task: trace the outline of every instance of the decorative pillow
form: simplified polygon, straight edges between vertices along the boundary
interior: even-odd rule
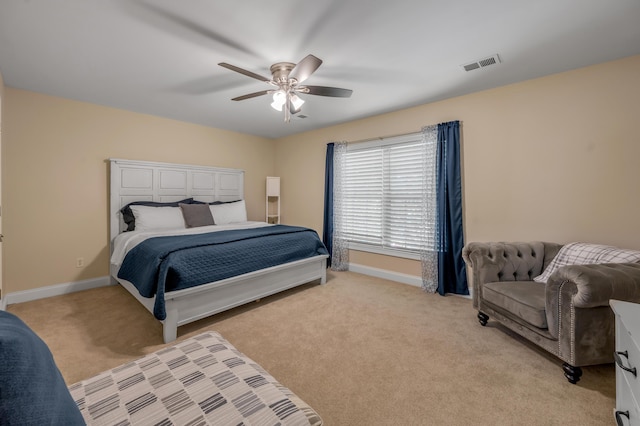
[[[608,263],[635,263],[640,262],[640,251],[622,249],[611,246],[576,242],[565,245],[560,249],[558,253],[547,267],[542,274],[534,278],[534,281],[546,283],[548,279],[555,271],[561,267],[569,265],[578,265]]]
[[[185,221],[180,207],[154,207],[138,205],[130,206],[135,218],[135,230],[166,229],[185,229]]]
[[[179,204],[183,215],[185,224],[187,228],[214,225],[215,223],[210,209],[207,204]]]
[[[234,203],[242,200],[225,201],[221,201],[205,202],[197,200],[194,199],[193,201],[188,204],[199,204],[216,205]]]
[[[48,347],[26,324],[13,314],[0,310],[0,423],[20,425],[85,425],[83,418],[69,391]]]
[[[211,211],[215,224],[220,225],[236,222],[246,222],[247,218],[245,200],[241,200],[235,202],[210,205],[209,207]]]
[[[165,202],[139,201],[133,202],[128,204],[120,210],[123,216],[123,219],[127,227],[126,231],[133,231],[135,228],[135,218],[131,209],[131,206],[136,205],[148,206],[153,207],[178,207],[180,203],[189,204],[194,202],[193,198],[188,198],[175,202]]]

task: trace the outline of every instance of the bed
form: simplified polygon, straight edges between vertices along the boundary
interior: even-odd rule
[[[302,254],[280,252],[303,237],[310,238],[315,231],[304,228],[247,221],[244,203],[244,171],[235,169],[115,159],[110,159],[110,202],[111,278],[125,288],[163,324],[163,337],[165,344],[177,338],[177,327],[300,285],[318,280],[323,285],[326,281],[326,249],[322,246],[313,251],[313,242],[304,243],[306,252]],[[161,224],[166,223],[168,214],[175,215],[180,209],[184,212],[203,209],[204,204],[221,220],[217,225],[206,225],[177,230],[171,227],[156,229],[160,211],[163,215]],[[166,289],[160,284],[157,290],[141,289],[135,274],[126,274],[121,271],[127,262],[131,265],[141,265],[142,269],[150,269],[149,264],[156,262],[159,269],[155,274],[167,278]],[[249,260],[242,254],[239,271],[232,274],[227,267],[231,256],[220,251],[226,247],[240,253],[259,252],[248,243],[261,240],[262,247],[256,259]],[[154,249],[148,247],[158,242],[163,252],[155,260],[131,261],[132,251],[143,251],[142,260]],[[212,263],[207,256],[212,256],[216,259],[226,256],[226,266],[209,267],[196,263],[203,272],[191,273],[196,258],[207,264]],[[182,273],[176,273],[177,267],[166,268],[166,258],[178,259],[191,264],[182,267]],[[138,227],[132,227],[126,206],[131,206],[139,216]],[[196,275],[211,278],[204,282],[188,281]],[[179,249],[167,248],[175,242],[180,245]],[[270,258],[260,267],[261,257]],[[225,270],[225,274],[217,275],[217,270]]]

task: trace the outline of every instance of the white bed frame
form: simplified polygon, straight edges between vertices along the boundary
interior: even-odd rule
[[[110,159],[110,240],[113,251],[113,239],[126,228],[119,209],[132,201],[143,201],[173,202],[190,197],[203,202],[244,200],[244,170],[179,164]],[[287,289],[319,279],[321,284],[326,283],[326,255],[305,259],[182,290],[165,293],[166,318],[163,322],[163,336],[165,344],[177,339],[177,327]],[[136,287],[130,282],[117,278],[117,268],[111,264],[110,271],[112,278],[125,288],[153,314],[155,298],[146,298],[140,295]]]

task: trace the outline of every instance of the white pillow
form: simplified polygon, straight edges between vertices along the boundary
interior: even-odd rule
[[[609,263],[635,263],[640,262],[640,251],[624,249],[611,246],[586,243],[577,242],[564,245],[540,276],[534,277],[534,281],[545,283],[553,273],[561,267],[569,265],[579,265]]]
[[[241,200],[239,201],[230,203],[209,205],[216,225],[222,225],[235,222],[246,222],[247,218],[245,200]]]
[[[131,205],[130,207],[135,219],[135,230],[166,229],[186,229],[183,215],[180,207],[157,207],[137,205]]]

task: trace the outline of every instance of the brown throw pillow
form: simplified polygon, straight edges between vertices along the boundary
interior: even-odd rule
[[[215,223],[208,204],[181,204],[178,205],[181,208],[186,227],[190,228],[203,226],[214,225]]]

